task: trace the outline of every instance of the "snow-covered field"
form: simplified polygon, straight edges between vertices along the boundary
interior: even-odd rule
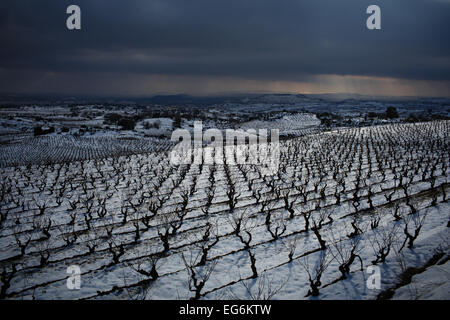
[[[28,138],[18,143],[0,146],[0,166],[4,167],[16,165],[46,164],[95,159],[101,159],[116,156],[144,153],[166,151],[171,149],[174,145],[168,140],[163,140],[155,138],[137,138],[132,135],[120,135],[88,137],[74,137],[70,135],[56,136],[48,136]]]
[[[266,121],[256,120],[245,123],[240,126],[240,128],[245,130],[250,129],[278,129],[281,135],[288,134],[297,134],[304,130],[314,128],[319,126],[321,122],[314,114],[306,113],[300,113],[292,115],[287,115],[276,121]]]
[[[167,149],[160,150],[149,141],[147,145],[138,144],[124,154],[111,149],[126,142],[99,142],[100,137],[77,141],[79,148],[70,148],[74,144],[53,139],[47,149],[40,140],[3,147],[0,198],[1,209],[0,244],[1,299],[223,299],[227,298],[266,299],[374,299],[387,290],[395,288],[393,299],[431,298],[448,299],[448,264],[445,260],[449,252],[449,138],[450,120],[415,124],[393,124],[374,127],[346,129],[308,135],[280,142],[280,165],[275,175],[266,175],[258,165],[230,165],[229,158],[224,165],[171,165]],[[413,276],[409,287],[398,285],[406,268],[422,268],[437,254],[443,264],[433,264]],[[67,286],[68,266],[79,266],[81,271],[81,290],[70,290]],[[371,276],[368,266],[379,267],[380,288],[366,285]],[[299,119],[287,118],[281,120],[285,130],[297,130]],[[19,158],[32,159],[27,162],[18,162]],[[46,163],[39,152],[50,158]],[[80,150],[89,155],[77,157]]]
[[[414,276],[411,283],[400,288],[394,293],[393,299],[408,300],[421,299],[440,300],[449,300],[450,284],[450,263],[447,259],[447,261],[428,268],[427,270],[420,274]]]

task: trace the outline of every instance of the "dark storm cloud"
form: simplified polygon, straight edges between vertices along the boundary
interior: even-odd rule
[[[450,2],[443,0],[392,0],[386,1],[330,0],[129,0],[49,1],[45,0],[3,0],[0,5],[0,71],[11,77],[24,71],[70,73],[94,72],[205,76],[230,76],[250,79],[291,80],[306,80],[310,77],[324,74],[369,76],[429,80],[450,80]],[[69,4],[78,4],[82,11],[82,31],[68,31],[65,27],[66,9]],[[370,31],[365,28],[366,9],[369,4],[378,4],[382,10],[382,31]]]

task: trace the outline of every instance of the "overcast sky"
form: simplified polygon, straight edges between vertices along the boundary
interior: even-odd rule
[[[163,93],[186,93],[204,95],[245,92],[279,92],[312,93],[337,92],[388,95],[450,96],[450,1],[443,0],[176,0],[1,0],[0,5],[0,92],[23,93],[47,93],[107,95],[149,95]],[[82,12],[82,31],[69,31],[66,27],[66,7],[71,4],[79,5]],[[371,3],[381,6],[382,30],[371,31],[366,28],[366,9]]]

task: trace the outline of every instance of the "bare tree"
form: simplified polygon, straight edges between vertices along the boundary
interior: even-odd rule
[[[284,234],[287,228],[284,217],[282,212],[281,212],[277,214],[276,214],[274,220],[270,220],[269,224],[266,225],[268,231],[272,237],[273,241],[278,239]]]
[[[237,235],[241,242],[244,246],[245,251],[246,250],[250,249],[250,244],[252,240],[252,235],[251,231],[247,228],[248,229],[242,230],[237,234]]]
[[[238,209],[240,210],[235,210],[229,213],[227,217],[228,220],[233,229],[234,234],[237,236],[240,234],[241,230],[245,229],[249,221],[250,217],[248,213],[248,209]]]
[[[188,258],[182,251],[181,256],[186,268],[189,277],[188,284],[189,290],[195,294],[194,297],[191,297],[191,300],[199,300],[202,296],[201,290],[202,291],[206,283],[209,279],[217,264],[217,260],[212,261],[205,265],[197,268],[200,256],[200,250],[197,254],[191,251]]]
[[[329,258],[327,250],[320,250],[318,261],[314,265],[314,267],[312,267],[309,261],[309,254],[299,260],[299,262],[306,272],[308,276],[310,287],[305,297],[310,296],[319,296],[319,289],[322,284],[321,282],[321,278],[323,274],[329,265],[333,260]]]
[[[59,230],[60,235],[66,243],[66,246],[69,246],[73,244],[77,241],[78,237],[78,235],[76,231],[75,230],[75,225],[74,227],[73,225],[71,230],[64,230],[60,227],[58,228]]]
[[[32,234],[31,232],[23,231],[23,227],[19,224],[14,226],[14,236],[16,243],[20,250],[22,256],[24,256],[26,252],[26,249],[30,243],[32,239]]]
[[[390,227],[386,226],[387,227],[379,228],[373,230],[373,237],[369,238],[371,245],[376,257],[371,264],[384,263],[386,258],[389,254],[392,246],[397,239],[397,226],[398,225],[394,224]]]
[[[120,258],[125,254],[125,251],[124,244],[122,243],[115,244],[117,243],[112,239],[111,239],[109,240],[108,241],[108,251],[111,253],[112,257],[112,261],[110,265],[114,265],[119,263],[120,262]]]
[[[372,230],[378,227],[379,223],[381,219],[380,214],[379,214],[376,209],[370,217],[370,226]]]
[[[363,233],[363,229],[362,231],[361,226],[360,220],[358,215],[354,215],[351,224],[353,230],[350,234],[346,235],[349,237],[347,238],[353,238]]]
[[[233,212],[236,206],[238,198],[240,197],[240,193],[237,193],[234,185],[228,185],[227,189],[226,190],[226,194],[228,199],[229,209],[232,213]]]
[[[47,264],[50,257],[50,245],[48,240],[37,240],[37,241],[33,243],[34,247],[36,248],[38,253],[40,257],[40,267],[44,267]]]
[[[284,203],[284,207],[289,213],[289,219],[293,219],[295,214],[294,206],[299,196],[300,195],[294,196],[293,195],[292,199],[290,198],[291,192],[291,190],[281,190],[277,192],[276,192],[278,198],[282,198]]]
[[[48,240],[51,236],[50,230],[52,225],[52,221],[50,218],[38,217],[34,217],[33,220],[33,227],[37,230],[41,231],[44,236],[43,239]]]
[[[359,247],[360,237],[353,237],[349,240],[344,238],[337,239],[334,235],[334,233],[331,233],[331,238],[332,238],[330,254],[333,256],[334,260],[340,264],[338,268],[341,273],[341,279],[346,279],[348,274],[350,273],[350,268],[357,258],[360,262],[361,272],[363,269],[363,263],[362,259],[358,253],[362,250]]]
[[[202,208],[203,213],[206,215],[210,214],[209,213],[209,208],[211,207],[213,200],[215,196],[215,187],[210,186],[212,187],[207,188],[205,192],[206,192],[206,202],[204,206]]]
[[[7,290],[10,288],[11,282],[17,271],[16,266],[16,264],[12,264],[11,269],[9,272],[5,266],[2,267],[2,270],[0,274],[1,287],[0,288],[0,300],[6,299],[7,295]]]
[[[126,263],[130,268],[136,272],[152,280],[156,280],[159,276],[157,271],[157,267],[158,263],[163,256],[161,253],[157,252],[157,246],[151,243],[146,247],[146,251],[147,259],[140,259],[135,263]]]
[[[325,210],[321,210],[319,209],[313,217],[313,225],[311,229],[314,233],[320,245],[321,250],[327,249],[326,248],[326,241],[325,241],[320,233],[320,229],[321,229],[326,216],[326,214]]]
[[[202,238],[200,242],[196,242],[195,245],[201,252],[200,262],[199,260],[198,266],[203,266],[206,264],[209,251],[219,242],[217,224],[214,224],[210,221],[208,221],[206,225],[204,230],[205,230],[202,236]]]
[[[401,213],[400,206],[400,202],[397,201],[394,205],[393,211],[390,212],[393,217],[394,217],[394,221],[401,221],[399,220],[403,219],[403,214]]]
[[[80,238],[83,244],[84,243],[85,244],[90,254],[94,253],[99,244],[103,242],[102,236],[101,236],[99,228],[92,228],[91,232],[84,233]]]
[[[274,277],[270,278],[265,272],[256,279],[252,280],[245,280],[240,282],[246,292],[248,299],[253,300],[272,300],[277,294],[281,292],[286,285],[289,279],[289,277],[282,281],[277,285],[275,285]],[[235,295],[231,289],[229,291],[233,299],[239,300],[239,297]]]
[[[299,238],[297,236],[293,236],[288,238],[285,244],[288,249],[288,254],[289,262],[292,262],[298,243]]]
[[[418,213],[411,215],[406,216],[405,220],[404,221],[404,228],[403,230],[406,237],[400,249],[400,252],[408,241],[408,248],[413,248],[414,244],[414,242],[417,238],[419,234],[424,223],[426,217],[426,213],[421,214],[419,211]],[[409,229],[412,225],[413,231],[411,234]]]
[[[181,226],[182,221],[178,220],[177,213],[165,213],[158,216],[159,219],[158,223],[157,228],[158,235],[163,244],[164,252],[168,252],[170,249],[169,238],[175,235],[177,231]]]
[[[253,278],[253,279],[258,277],[258,273],[256,265],[256,258],[254,253],[249,249],[247,251],[250,259],[251,265],[252,274],[251,278]]]

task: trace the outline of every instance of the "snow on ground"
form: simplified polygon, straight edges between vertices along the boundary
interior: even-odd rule
[[[443,264],[439,264],[439,263],[428,268],[423,272],[412,277],[411,283],[397,289],[392,299],[397,300],[413,300],[417,299],[438,300],[450,300],[450,260],[449,260]]]
[[[145,119],[141,121],[136,125],[135,130],[139,133],[146,135],[155,136],[166,136],[170,137],[173,130],[173,120],[168,118],[148,118],[150,119]]]
[[[272,121],[264,121],[256,120],[245,123],[239,126],[240,128],[245,130],[250,129],[279,129],[281,134],[289,134],[294,132],[298,130],[319,126],[321,122],[314,114],[306,113],[301,113],[293,115],[287,115],[278,120]]]
[[[194,294],[188,287],[190,258],[196,263],[201,246],[218,239],[208,254],[206,266],[192,264],[198,274],[205,273],[210,266],[216,266],[202,290],[202,299],[253,298],[262,286],[263,294],[275,299],[375,299],[379,293],[395,286],[404,267],[422,267],[440,248],[448,253],[449,192],[448,141],[448,122],[352,129],[282,141],[281,168],[274,176],[262,175],[258,166],[213,166],[203,165],[173,166],[163,152],[144,152],[148,146],[136,144],[136,140],[78,139],[74,141],[61,141],[53,137],[31,140],[24,150],[10,150],[9,159],[15,160],[20,154],[36,157],[59,155],[61,163],[2,168],[2,212],[8,213],[0,230],[0,265],[11,270],[11,261],[19,262],[8,292],[11,299],[129,299],[134,289],[122,289],[149,278],[135,269],[149,270],[151,258],[158,257],[157,268],[159,277],[152,280],[144,297],[150,299],[188,299]],[[308,269],[313,272],[321,258],[336,254],[335,245],[341,244],[344,249],[352,246],[354,237],[349,236],[356,220],[360,228],[358,253],[363,263],[363,271],[356,259],[346,280],[340,280],[339,263],[334,258],[322,274],[319,297],[305,297],[309,289]],[[382,286],[378,289],[369,289],[367,267],[372,265],[377,252],[375,245],[378,238],[392,231],[393,241],[385,262],[378,262]],[[400,251],[407,220],[426,217],[412,249],[405,247]],[[71,291],[66,286],[68,265],[80,265],[82,272],[82,289]],[[248,249],[233,230],[239,216],[246,217],[243,228],[252,238]],[[110,158],[106,150],[133,146],[142,151]],[[322,217],[320,232],[328,247],[320,251],[318,236],[311,231],[311,226]],[[17,242],[25,241],[28,234],[31,243],[22,256]],[[287,200],[294,204],[291,218],[282,197],[288,191]],[[163,251],[164,230],[171,232],[168,242],[170,249]],[[45,219],[51,219],[50,237],[44,238]],[[87,160],[78,162],[73,159],[73,153],[87,153]],[[403,218],[395,222],[392,214],[397,205]],[[252,254],[256,261],[257,277],[252,279]],[[294,239],[297,245],[290,262],[289,247]],[[236,190],[235,205],[231,210],[231,192]],[[378,227],[370,227],[374,217],[380,219]],[[405,188],[400,187],[406,176],[409,180]],[[212,195],[210,204],[205,204],[210,191]],[[277,238],[272,234],[285,228]],[[161,205],[153,215],[155,203]],[[411,214],[410,206],[414,206],[416,213]],[[79,236],[70,244],[71,236]],[[208,225],[214,227],[207,235]]]
[[[358,270],[359,263],[355,262],[351,274],[347,279],[331,283],[340,277],[336,264],[332,263],[327,269],[322,280],[323,287],[320,291],[320,296],[316,298],[311,297],[307,299],[342,299],[359,300],[376,299],[379,293],[394,286],[399,282],[399,277],[402,272],[398,254],[394,253],[387,258],[385,263],[378,265],[381,270],[381,289],[369,289],[367,283],[370,273],[367,272],[367,266],[370,266],[374,255],[371,243],[372,236],[371,232],[367,232],[363,237],[361,246],[362,250],[360,254],[365,266],[363,271]],[[414,249],[407,249],[400,253],[401,259],[405,261],[408,267],[422,267],[435,253],[440,244],[447,245],[450,243],[450,234],[446,225],[450,217],[450,204],[444,203],[434,208],[426,208],[427,220],[423,228],[423,232],[416,241]],[[268,271],[264,280],[267,286],[270,281],[273,288],[282,287],[279,293],[275,295],[274,299],[284,299],[293,300],[304,299],[309,288],[307,276],[300,260]],[[247,288],[239,283],[218,292],[207,298],[215,299],[220,298],[249,297]],[[446,269],[438,268],[432,273],[435,283],[446,283],[449,276]],[[267,255],[265,259],[267,265],[274,265],[280,262],[280,256],[276,255]],[[261,279],[247,281],[252,293],[256,292],[261,284]],[[320,259],[321,251],[311,255],[307,261],[313,265]],[[443,294],[440,299],[450,299],[450,291],[444,292],[446,287],[438,288],[437,294]],[[417,278],[415,282],[421,282],[426,276]],[[424,290],[431,290],[424,285]],[[400,236],[402,230],[398,230]],[[316,241],[314,238],[309,241]],[[406,298],[403,293],[402,298]],[[397,251],[399,246],[397,242]]]

